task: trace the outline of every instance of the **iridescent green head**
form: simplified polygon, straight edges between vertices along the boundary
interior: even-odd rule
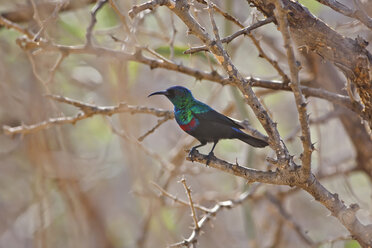
[[[173,86],[164,91],[161,91],[155,92],[149,95],[149,97],[155,95],[164,95],[172,102],[175,107],[179,109],[183,109],[191,106],[194,100],[195,100],[193,96],[192,95],[191,91],[184,87],[180,86]]]

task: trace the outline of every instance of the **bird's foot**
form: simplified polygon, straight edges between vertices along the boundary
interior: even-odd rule
[[[191,156],[192,154],[193,153],[194,153],[196,149],[193,147],[192,146],[191,150],[190,150],[188,155]]]
[[[196,150],[194,147],[190,149],[192,150],[189,151],[188,157],[191,158],[191,162],[194,162],[193,158],[192,154],[193,156],[193,154]]]
[[[215,158],[214,154],[215,153],[211,152],[207,155],[207,159],[206,166],[208,166],[211,160],[211,159]]]

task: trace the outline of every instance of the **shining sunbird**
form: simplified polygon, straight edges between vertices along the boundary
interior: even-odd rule
[[[148,97],[155,95],[164,95],[171,101],[174,106],[174,115],[177,122],[181,129],[198,140],[201,143],[191,148],[190,155],[197,148],[201,147],[211,142],[214,142],[212,149],[208,155],[208,162],[211,157],[214,156],[213,151],[216,145],[220,139],[238,139],[254,147],[264,147],[268,145],[266,141],[251,136],[240,130],[245,128],[236,121],[218,112],[209,106],[195,99],[192,94],[191,91],[184,87],[180,86],[173,86],[164,91],[160,91],[152,93]]]

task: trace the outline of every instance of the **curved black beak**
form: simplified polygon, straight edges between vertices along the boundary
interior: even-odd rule
[[[167,96],[168,94],[168,92],[166,91],[157,91],[159,92],[150,93],[152,94],[148,95],[148,97],[155,95],[163,95]]]

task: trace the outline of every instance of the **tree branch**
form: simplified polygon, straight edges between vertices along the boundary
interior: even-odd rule
[[[323,4],[344,15],[358,20],[369,28],[372,29],[372,18],[369,17],[363,9],[357,7],[357,9],[353,10],[344,5],[336,0],[316,0],[320,3]]]
[[[253,197],[255,192],[259,185],[257,185],[253,187],[248,191],[243,193],[236,199],[219,202],[209,209],[209,211],[200,219],[198,223],[199,229],[193,229],[193,231],[191,235],[186,239],[180,242],[173,244],[172,244],[168,247],[184,247],[182,246],[188,247],[196,243],[201,230],[210,219],[215,216],[223,209],[230,209],[236,207],[240,205],[247,200]]]
[[[357,218],[356,213],[359,209],[357,205],[353,204],[347,207],[342,200],[340,200],[337,194],[333,194],[330,192],[311,174],[306,181],[302,181],[304,171],[296,167],[293,171],[288,169],[272,171],[259,171],[238,165],[239,164],[232,164],[214,157],[211,158],[206,155],[201,154],[196,150],[186,159],[190,161],[195,161],[206,165],[209,159],[209,166],[239,177],[246,179],[249,183],[254,182],[258,182],[281,185],[296,186],[301,188],[306,191],[329,210],[330,210],[331,214],[339,220],[359,242],[363,248],[367,248],[372,245],[372,225],[363,225]]]
[[[236,38],[242,35],[246,35],[250,33],[251,31],[269,23],[273,22],[274,18],[273,17],[269,17],[264,20],[260,21],[257,22],[248,27],[242,29],[222,39],[221,40],[222,43],[229,43],[235,39]],[[206,45],[202,45],[204,46],[194,47],[189,49],[184,52],[184,54],[191,54],[202,51],[209,51],[207,46]]]
[[[97,21],[96,16],[98,12],[108,1],[109,0],[98,0],[95,5],[91,11],[91,20],[87,28],[86,35],[86,46],[91,46],[92,44],[92,32],[95,25]]]
[[[336,32],[320,20],[316,18],[305,8],[296,1],[282,0],[284,10],[288,13],[287,18],[292,37],[298,47],[306,47],[308,51],[312,51],[320,55],[321,57],[330,61],[341,70],[348,79],[355,84],[362,102],[364,105],[363,114],[368,122],[371,129],[372,127],[372,81],[370,77],[370,71],[372,60],[372,56],[365,47],[365,42],[361,42],[360,39],[353,39],[345,37]],[[260,10],[266,17],[274,16],[273,7],[276,0],[246,0]]]
[[[291,39],[290,34],[288,28],[288,22],[286,18],[286,14],[283,9],[281,0],[277,0],[276,5],[276,13],[278,24],[284,40],[284,46],[286,50],[287,54],[288,62],[291,74],[291,82],[290,86],[294,94],[297,110],[299,114],[299,118],[302,134],[301,139],[303,147],[302,162],[302,167],[306,175],[310,175],[311,171],[311,155],[314,148],[311,142],[310,133],[309,123],[306,106],[305,100],[302,94],[298,72],[299,72],[299,68],[296,61],[293,49],[291,43]]]
[[[132,114],[136,113],[145,113],[154,115],[158,117],[162,117],[167,120],[174,118],[173,112],[158,109],[139,106],[135,106],[129,105],[123,102],[118,104],[117,106],[98,106],[77,101],[66,97],[54,95],[48,95],[46,96],[56,101],[72,105],[80,109],[83,112],[79,112],[77,115],[70,117],[63,117],[51,118],[45,121],[36,124],[30,125],[23,125],[15,127],[3,126],[4,132],[9,135],[20,134],[26,134],[38,131],[49,128],[56,125],[70,124],[74,124],[79,121],[90,117],[94,115],[103,115],[110,116],[114,114],[127,112]]]

